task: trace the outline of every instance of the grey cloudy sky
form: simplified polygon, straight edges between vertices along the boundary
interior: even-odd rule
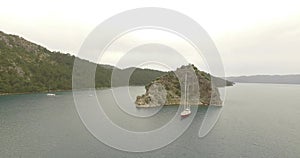
[[[29,40],[44,46],[49,49],[74,54],[76,54],[85,38],[97,25],[106,19],[116,14],[126,10],[142,7],[160,7],[172,9],[182,13],[190,17],[196,21],[207,31],[214,41],[220,53],[224,63],[226,76],[237,75],[268,74],[291,74],[300,73],[300,1],[284,0],[278,1],[264,0],[266,1],[256,0],[249,1],[227,0],[195,1],[153,0],[149,1],[145,0],[136,0],[118,1],[114,0],[106,1],[91,1],[87,0],[83,1],[51,0],[38,1],[32,0],[21,1],[12,0],[1,2],[0,17],[0,30],[5,32],[19,35]],[[103,63],[113,63],[114,56],[107,56]],[[188,55],[192,61],[195,57]],[[168,35],[162,38],[169,39]],[[195,62],[201,64],[201,60]]]

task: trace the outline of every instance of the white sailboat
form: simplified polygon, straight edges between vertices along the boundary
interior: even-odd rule
[[[187,73],[185,76],[185,96],[184,105],[184,109],[181,113],[181,117],[186,117],[190,115],[191,114],[190,105],[188,105],[188,93],[187,78]]]

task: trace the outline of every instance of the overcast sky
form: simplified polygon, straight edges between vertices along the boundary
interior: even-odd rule
[[[0,30],[9,33],[19,35],[31,41],[39,44],[49,49],[67,53],[76,54],[85,38],[96,26],[106,19],[118,13],[131,9],[142,7],[160,7],[172,9],[182,13],[190,17],[199,23],[209,34],[215,43],[221,55],[227,76],[262,74],[300,74],[300,1],[283,0],[274,2],[270,0],[265,1],[259,0],[253,0],[248,2],[236,0],[223,0],[217,1],[211,0],[195,1],[153,0],[134,0],[118,1],[112,0],[100,2],[95,2],[87,0],[81,1],[50,0],[36,1],[31,0],[21,1],[10,0],[1,2],[0,17]],[[117,56],[106,56],[100,61],[104,63],[116,63]],[[189,61],[196,58],[189,53]],[[160,39],[169,39],[171,35],[167,35]],[[193,62],[198,62],[201,66],[202,59]],[[124,38],[123,42],[129,41]],[[146,33],[139,37],[144,37]],[[133,37],[129,34],[128,38]]]

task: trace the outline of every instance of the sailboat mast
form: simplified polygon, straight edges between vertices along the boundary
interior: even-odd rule
[[[187,107],[187,72],[185,75],[185,96],[184,109],[188,108]]]
[[[187,84],[187,89],[186,96],[187,94],[186,103],[186,108],[189,108],[189,104],[188,106],[189,102],[188,104],[189,92],[189,86]]]
[[[185,94],[184,99],[185,99],[184,102],[184,109],[181,113],[181,117],[186,117],[190,115],[191,113],[191,112],[190,108],[188,104],[188,99],[187,101],[188,97],[187,88],[190,88],[188,87],[187,86],[187,73],[186,71],[185,78],[185,83],[184,81],[185,86],[184,84],[185,89],[185,93],[184,96]]]

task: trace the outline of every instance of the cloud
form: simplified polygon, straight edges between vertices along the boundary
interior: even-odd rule
[[[300,14],[297,16],[291,17],[284,19],[267,23],[262,23],[253,28],[233,33],[228,33],[228,36],[223,36],[221,40],[218,41],[220,50],[225,64],[227,68],[227,72],[234,75],[247,74],[283,74],[300,73],[300,65],[298,64],[300,61],[300,47],[299,43],[300,39],[300,20]]]
[[[115,40],[107,49],[99,62],[105,64],[116,65],[121,68],[139,65],[139,64],[148,60],[149,61],[164,63],[173,69],[173,70],[184,64],[191,63],[195,64],[203,70],[207,70],[206,63],[198,52],[192,45],[182,38],[176,34],[166,31],[154,29],[139,29],[126,34]],[[122,62],[122,60],[126,60],[126,62]]]
[[[187,15],[199,23],[211,36],[215,42],[223,59],[227,75],[275,73],[281,74],[296,73],[300,73],[299,60],[299,37],[300,1],[289,0],[283,1],[273,1],[269,0],[263,1],[258,0],[248,1],[231,0],[225,1],[220,0],[188,2],[167,0],[165,1],[142,1],[138,0],[118,1],[114,0],[105,2],[88,0],[83,1],[51,0],[38,1],[34,0],[21,1],[15,0],[1,2],[2,7],[0,11],[0,30],[10,33],[19,35],[29,40],[44,46],[51,50],[61,51],[76,55],[82,43],[91,31],[101,22],[110,17],[123,11],[135,8],[152,6],[172,9]],[[193,63],[197,63],[201,68],[205,69],[205,60],[197,57],[193,55],[193,51],[183,50],[187,47],[178,42],[162,38],[166,41],[173,42],[184,55],[182,55]],[[118,59],[124,50],[111,50],[110,55],[105,57],[105,62],[111,63]],[[134,43],[134,40],[129,40],[125,45]],[[146,35],[150,38],[152,34]]]

